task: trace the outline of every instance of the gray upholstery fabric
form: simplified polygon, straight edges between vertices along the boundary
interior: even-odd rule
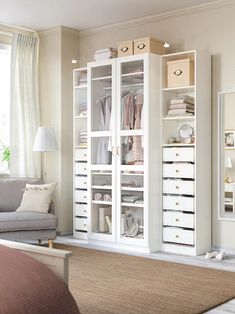
[[[56,229],[57,225],[57,219],[54,215],[50,214],[35,212],[20,212],[16,211],[14,212],[1,212],[0,215],[0,232],[19,231],[35,230]]]
[[[19,178],[15,179],[0,179],[0,212],[6,212],[15,211],[19,206],[21,202],[25,187],[27,183],[32,184],[40,184],[43,182],[39,179]]]
[[[43,240],[47,240],[49,239],[54,240],[56,237],[56,230],[43,230],[39,231],[20,231],[4,232],[0,233],[0,239],[3,239],[13,241],[26,241]]]

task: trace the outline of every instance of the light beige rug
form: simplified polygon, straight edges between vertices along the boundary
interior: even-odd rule
[[[121,254],[111,253],[57,244],[56,247],[73,251],[73,256],[70,262],[70,288],[80,308],[81,314],[155,314],[159,313],[164,314],[181,314],[202,313],[235,297],[235,273],[162,261],[139,257],[135,257]]]

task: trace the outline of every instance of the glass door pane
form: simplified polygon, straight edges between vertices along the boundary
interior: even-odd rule
[[[99,66],[92,66],[90,70],[91,87],[90,108],[91,117],[90,118],[90,162],[91,166],[90,173],[90,181],[91,185],[90,189],[91,226],[90,226],[93,237],[95,239],[111,241],[113,238],[113,227],[114,223],[113,218],[115,217],[114,210],[115,210],[114,203],[114,178],[115,166],[114,145],[116,128],[115,130],[115,115],[113,111],[115,110],[113,99],[113,94],[114,61],[108,61],[100,62]]]
[[[119,63],[119,88],[120,92],[118,106],[118,124],[119,128],[118,133],[118,182],[118,193],[119,239],[123,242],[144,240],[144,144],[144,81],[144,59],[130,61]]]

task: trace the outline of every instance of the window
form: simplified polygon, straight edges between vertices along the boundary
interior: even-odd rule
[[[8,45],[0,44],[0,172],[5,172],[8,170],[9,164],[8,160],[10,143],[10,74],[11,52],[11,47]]]

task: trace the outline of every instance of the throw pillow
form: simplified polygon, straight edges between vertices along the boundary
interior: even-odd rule
[[[55,190],[57,183],[50,183],[52,184],[48,184],[36,185],[26,184],[26,186],[22,199],[21,203],[19,208],[17,208],[17,211],[32,211],[37,212],[48,213],[52,198],[52,195]]]

